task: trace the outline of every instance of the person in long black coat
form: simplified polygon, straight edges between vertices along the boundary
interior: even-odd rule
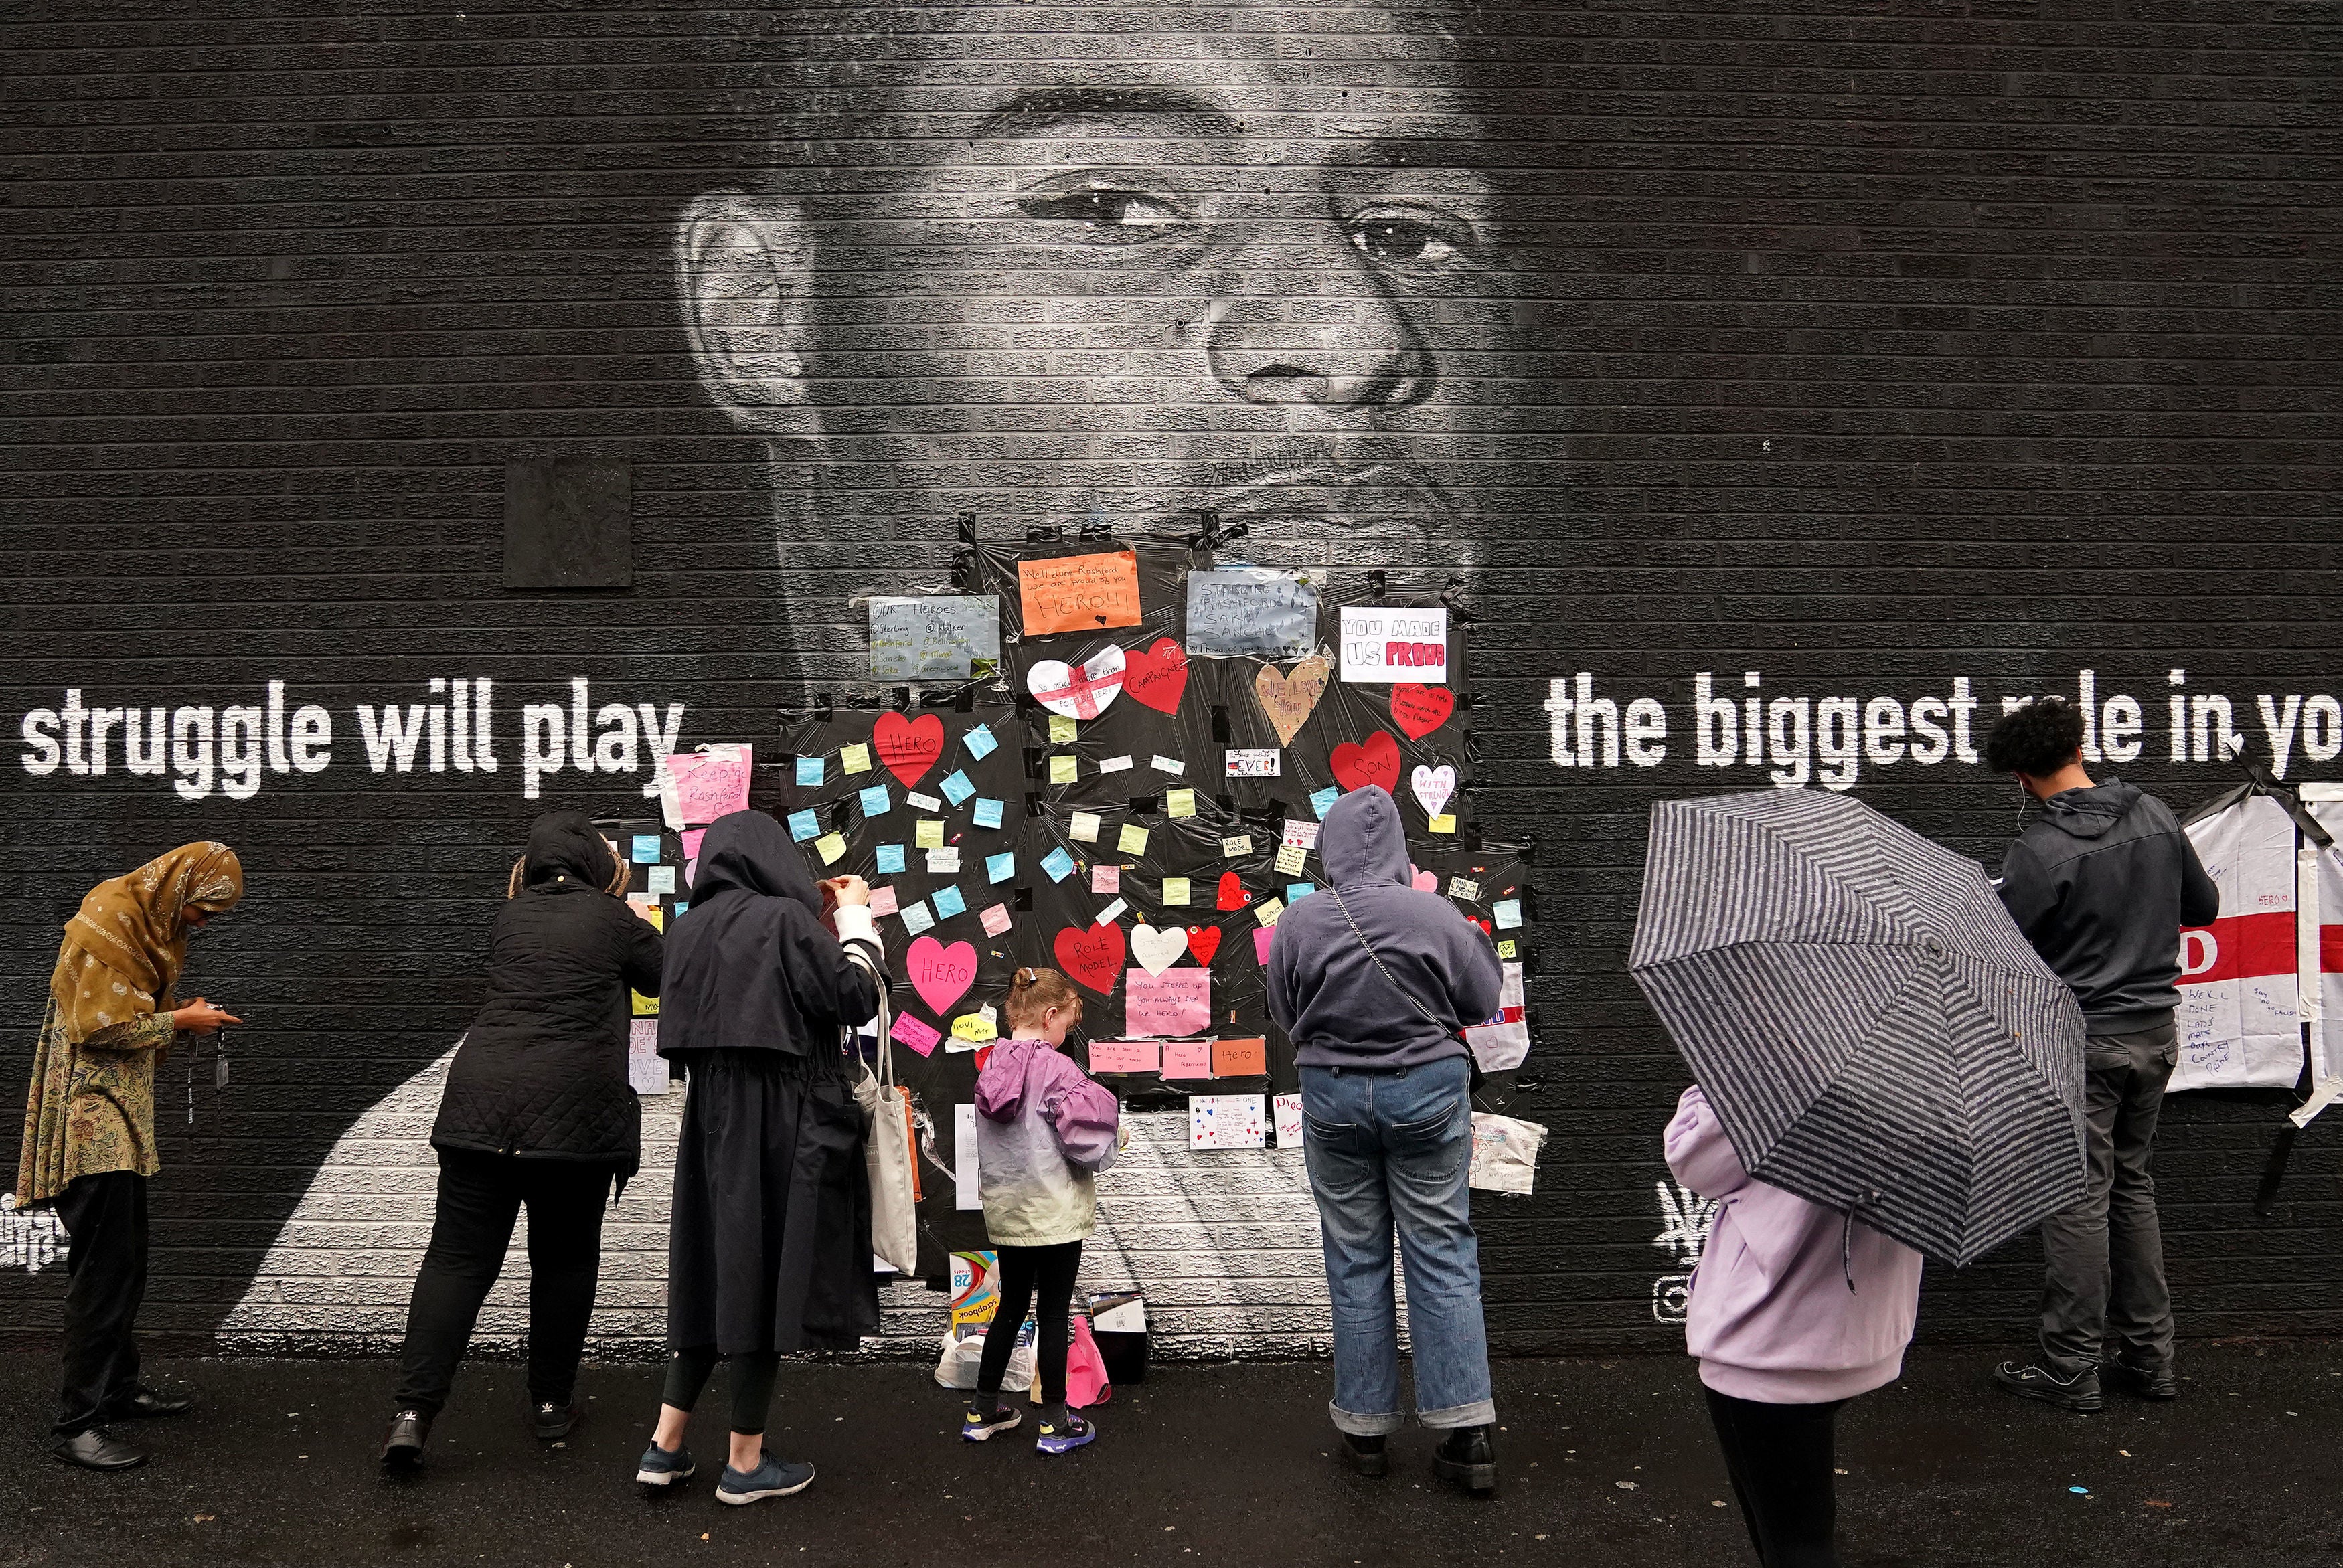
[[[664,955],[659,928],[622,901],[628,867],[583,813],[565,809],[538,818],[493,928],[483,1002],[453,1060],[431,1139],[440,1163],[433,1234],[411,1297],[395,1413],[381,1455],[385,1466],[404,1470],[418,1463],[433,1420],[445,1404],[481,1305],[500,1272],[520,1207],[528,1206],[530,1273],[528,1393],[537,1436],[549,1442],[565,1436],[583,1411],[572,1395],[597,1290],[602,1217],[614,1176],[621,1185],[640,1167],[640,1105],[628,1075],[628,990],[658,995]]]
[[[656,1432],[636,1474],[646,1486],[670,1486],[694,1471],[682,1442],[689,1414],[719,1359],[730,1362],[731,1445],[718,1499],[738,1504],[800,1491],[814,1478],[811,1465],[776,1459],[764,1452],[763,1434],[778,1353],[810,1348],[852,1348],[879,1323],[862,1119],[852,1091],[861,1065],[844,1031],[878,1013],[881,952],[862,879],[847,876],[817,884],[781,825],[762,812],[739,811],[711,824],[701,844],[689,910],[669,935],[659,1050],[687,1066],[688,1090],[677,1155],[668,1291],[671,1359]]]

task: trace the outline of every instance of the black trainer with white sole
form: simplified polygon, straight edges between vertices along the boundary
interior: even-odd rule
[[[2052,1405],[2077,1413],[2096,1413],[2103,1410],[2104,1402],[2097,1370],[2087,1367],[2063,1379],[2052,1370],[2036,1363],[2021,1364],[2006,1361],[1996,1368],[1993,1378],[2001,1388],[2014,1396]]]

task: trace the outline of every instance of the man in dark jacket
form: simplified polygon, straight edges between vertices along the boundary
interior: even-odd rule
[[[1385,1473],[1384,1436],[1401,1426],[1392,1244],[1394,1223],[1405,1255],[1418,1419],[1444,1433],[1434,1470],[1480,1493],[1494,1489],[1493,1419],[1476,1239],[1470,1219],[1471,1060],[1460,1031],[1497,1010],[1503,972],[1488,937],[1440,895],[1413,888],[1403,825],[1392,796],[1373,786],[1348,794],[1326,814],[1318,844],[1329,887],[1287,909],[1276,925],[1266,971],[1270,1012],[1296,1047],[1305,1120],[1304,1156],[1320,1211],[1332,1312],[1336,1389],[1330,1413],[1362,1473]]]
[[[2164,1089],[2176,1063],[2179,928],[2209,923],[2218,912],[2219,893],[2168,808],[2118,779],[2096,785],[2081,767],[2082,716],[2061,700],[2047,698],[2003,717],[1986,741],[1987,764],[2016,778],[2044,811],[2006,853],[2000,893],[2012,917],[2046,963],[2073,990],[2086,1019],[2087,1198],[2043,1224],[2046,1290],[2039,1354],[2031,1364],[2002,1363],[1995,1377],[2008,1392],[2083,1412],[2101,1409],[2102,1338],[2110,1327],[2120,1342],[2110,1371],[2145,1398],[2175,1398],[2174,1322],[2162,1254],[2149,1160]]]

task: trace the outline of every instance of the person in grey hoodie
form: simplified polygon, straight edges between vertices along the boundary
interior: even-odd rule
[[[1332,1312],[1335,1387],[1330,1411],[1353,1466],[1367,1475],[1386,1473],[1385,1436],[1402,1426],[1392,1245],[1395,1224],[1406,1268],[1418,1420],[1444,1433],[1434,1471],[1481,1495],[1494,1491],[1493,1418],[1476,1238],[1470,1218],[1471,1060],[1461,1031],[1496,1011],[1503,972],[1488,936],[1441,896],[1414,888],[1400,813],[1390,794],[1372,786],[1345,796],[1326,814],[1317,843],[1329,887],[1287,909],[1275,926],[1266,970],[1270,1012],[1295,1046],[1302,1098],[1305,1161],[1319,1210]]]
[[[2062,700],[2046,698],[2002,717],[1986,739],[1986,759],[1997,771],[2012,773],[2043,814],[2006,852],[1999,894],[2014,920],[2045,961],[2073,990],[2086,1020],[2087,1197],[2042,1225],[2046,1284],[2037,1357],[2030,1363],[2001,1362],[1995,1379],[2009,1393],[2084,1413],[2101,1410],[2102,1343],[2108,1329],[2120,1341],[2109,1370],[2143,1398],[2175,1398],[2174,1324],[2149,1163],[2164,1088],[2177,1062],[2180,927],[2208,924],[2219,913],[2219,893],[2169,809],[2119,779],[2096,784],[2082,768],[2083,718]]]

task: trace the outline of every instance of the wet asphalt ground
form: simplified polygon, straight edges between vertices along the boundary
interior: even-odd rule
[[[703,1468],[680,1495],[645,1498],[630,1479],[658,1398],[657,1367],[588,1367],[593,1414],[562,1447],[539,1445],[524,1427],[521,1369],[507,1362],[469,1364],[418,1476],[387,1480],[374,1463],[391,1379],[385,1362],[165,1361],[149,1371],[205,1396],[193,1415],[121,1428],[155,1449],[153,1463],[115,1477],[66,1469],[45,1452],[53,1362],[0,1355],[2,1568],[176,1568],[179,1564],[507,1564],[571,1568],[609,1565],[1094,1563],[1437,1564],[1514,1561],[1625,1567],[1755,1563],[1708,1431],[1692,1364],[1675,1357],[1499,1362],[1503,1494],[1479,1503],[1433,1481],[1427,1432],[1401,1434],[1387,1479],[1364,1481],[1341,1468],[1322,1411],[1330,1377],[1323,1363],[1162,1366],[1095,1412],[1101,1440],[1061,1459],[1037,1456],[1026,1428],[980,1446],[956,1441],[958,1400],[908,1362],[784,1366],[769,1442],[820,1470],[803,1495],[734,1509],[711,1495],[723,1454],[722,1388],[711,1388],[691,1446]],[[2184,1346],[2183,1399],[2153,1406],[2111,1393],[2105,1413],[2083,1418],[2012,1401],[1988,1385],[1991,1351],[1917,1349],[1900,1384],[1854,1402],[1840,1419],[1841,1541],[1849,1568],[2008,1564],[2036,1568],[2343,1565],[2343,1345]]]

